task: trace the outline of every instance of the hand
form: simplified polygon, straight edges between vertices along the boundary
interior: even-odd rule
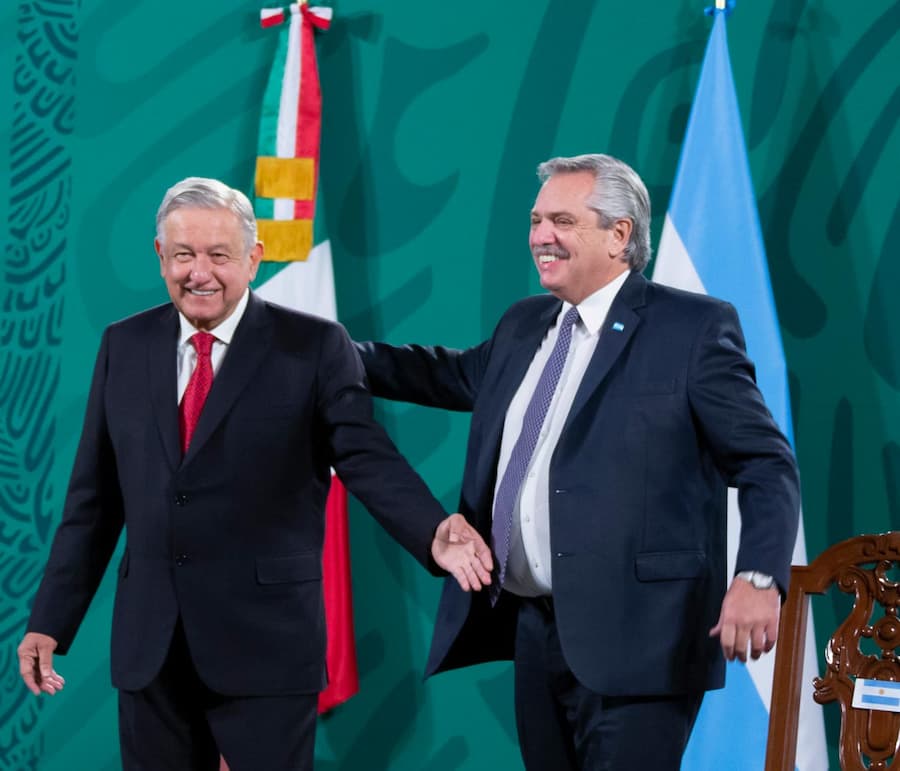
[[[752,659],[756,660],[765,652],[771,651],[777,639],[780,614],[780,594],[777,588],[757,589],[743,579],[735,578],[724,598],[718,622],[710,632],[710,636],[719,636],[723,652],[729,662],[736,658],[742,662],[747,662],[747,648],[749,642]]]
[[[493,562],[490,549],[476,529],[470,525],[462,514],[454,513],[441,522],[436,530],[431,549],[432,555],[437,564],[455,577],[463,591],[479,591],[483,586],[492,583],[490,574],[493,567]]]
[[[53,695],[64,688],[65,680],[53,668],[53,652],[57,647],[57,640],[47,635],[29,631],[24,637],[17,650],[21,676],[26,685],[34,695],[38,695],[42,692]]]

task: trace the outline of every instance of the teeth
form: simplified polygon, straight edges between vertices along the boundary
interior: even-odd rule
[[[556,261],[558,258],[554,255],[543,254],[538,256],[538,260],[540,264],[547,264]]]
[[[198,296],[212,296],[216,292],[213,290],[196,290],[190,289],[192,290],[187,290],[192,294]]]

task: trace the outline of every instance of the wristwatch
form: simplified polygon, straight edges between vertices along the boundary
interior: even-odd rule
[[[757,571],[741,571],[734,577],[742,579],[750,583],[754,588],[762,590],[771,588],[775,586],[775,581],[773,576]]]

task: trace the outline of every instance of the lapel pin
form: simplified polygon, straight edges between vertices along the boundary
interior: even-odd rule
[[[615,331],[620,332],[624,330],[624,324],[618,321],[617,321],[612,324],[612,329]]]

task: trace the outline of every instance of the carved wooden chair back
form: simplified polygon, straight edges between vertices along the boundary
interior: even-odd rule
[[[805,644],[810,594],[824,594],[833,587],[853,597],[853,606],[826,644],[824,674],[814,679],[814,700],[821,704],[838,701],[841,712],[839,758],[842,771],[900,771],[900,749],[898,745],[900,713],[852,707],[855,678],[900,681],[900,663],[897,652],[900,641],[900,621],[898,617],[900,586],[890,572],[900,561],[900,531],[876,535],[861,535],[833,545],[808,566],[792,566],[791,582],[781,616],[781,624],[776,653],[765,771],[794,771],[797,741]],[[862,643],[871,652],[863,652]]]

